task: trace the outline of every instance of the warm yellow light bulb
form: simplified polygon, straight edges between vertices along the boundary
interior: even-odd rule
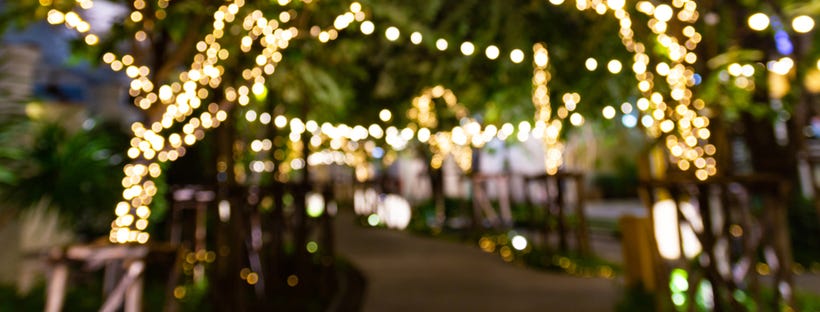
[[[624,0],[609,0],[608,2],[607,0],[607,5],[610,9],[615,10],[619,10],[624,8],[625,2]]]
[[[421,43],[423,38],[422,34],[418,32],[413,32],[410,37],[410,39],[412,43],[417,45]]]
[[[610,106],[603,107],[602,114],[605,119],[611,119],[615,117],[616,113],[616,111],[614,107]]]
[[[470,42],[469,41],[462,43],[462,45],[460,47],[461,52],[466,56],[472,55],[474,53],[475,49],[475,46]]]
[[[748,24],[751,29],[757,31],[761,31],[765,29],[769,26],[770,20],[768,16],[763,13],[755,13],[748,18]]]
[[[815,21],[810,17],[806,15],[802,15],[795,17],[792,21],[792,27],[796,33],[807,33],[814,29]]]
[[[519,49],[513,49],[510,54],[510,58],[512,62],[517,64],[523,62],[523,61],[525,57],[523,51]]]
[[[398,28],[392,26],[388,28],[387,28],[385,32],[385,36],[388,40],[393,41],[397,40],[399,38],[400,34],[400,32]]]
[[[379,118],[384,122],[385,122],[389,121],[392,117],[392,113],[388,110],[386,109],[382,109],[379,114]]]
[[[95,35],[94,34],[90,34],[86,36],[85,39],[86,44],[91,45],[95,45],[99,42],[99,38]]]
[[[488,59],[493,60],[497,59],[499,57],[500,53],[500,52],[499,48],[494,45],[489,45],[485,50],[485,54]],[[820,61],[818,61],[818,64],[820,64]],[[818,65],[818,68],[820,68],[820,65]]]
[[[448,43],[446,39],[441,38],[436,41],[436,48],[441,51],[443,51],[447,49],[448,47]]]
[[[375,25],[370,21],[365,21],[361,23],[360,28],[361,32],[366,35],[368,35],[372,34],[375,30]]]
[[[663,4],[656,7],[655,6],[654,13],[654,17],[659,20],[663,22],[667,22],[670,21],[673,16],[674,13],[672,9],[669,5]]]
[[[620,61],[616,60],[612,60],[608,62],[607,67],[607,68],[611,73],[616,74],[621,72],[622,68],[622,64]]]

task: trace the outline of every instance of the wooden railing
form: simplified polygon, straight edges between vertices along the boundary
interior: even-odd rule
[[[540,207],[545,217],[540,223],[541,227],[535,230],[541,233],[544,246],[548,251],[553,249],[549,244],[551,235],[557,235],[558,249],[563,252],[570,252],[569,235],[574,235],[575,249],[581,255],[591,255],[592,251],[590,246],[587,221],[584,209],[585,189],[584,175],[579,172],[562,172],[551,175],[546,174],[525,177],[525,188],[533,184],[543,188],[546,193],[546,199]],[[534,203],[533,199],[527,193],[526,198],[530,207],[536,210],[538,206]],[[573,213],[575,222],[569,222],[569,213]],[[551,227],[554,219],[555,228]],[[536,215],[534,210],[531,215]]]
[[[681,257],[677,259],[664,259],[657,254],[658,263],[666,263],[665,271],[657,276],[659,286],[668,285],[669,269],[677,267],[689,271],[689,298],[694,298],[701,281],[709,281],[714,295],[714,311],[741,311],[745,309],[735,292],[740,291],[748,294],[761,310],[780,311],[779,304],[793,305],[792,257],[786,213],[789,185],[786,181],[774,176],[747,176],[743,177],[714,177],[705,182],[685,179],[647,180],[641,182],[641,196],[649,209],[650,221],[656,218],[652,207],[661,200],[671,201],[675,207],[678,223],[677,228]],[[687,259],[681,232],[681,224],[692,228],[702,251],[692,259]],[[760,275],[771,274],[771,288],[776,295],[773,300],[766,302],[762,293]]]

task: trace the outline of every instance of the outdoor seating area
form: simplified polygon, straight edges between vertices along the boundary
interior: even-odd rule
[[[820,311],[820,66],[817,1],[581,0],[400,1],[396,0],[0,0],[0,248],[0,311],[554,311]]]

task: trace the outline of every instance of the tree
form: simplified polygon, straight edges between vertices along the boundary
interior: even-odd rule
[[[578,9],[554,7],[538,0],[449,2],[436,0],[414,3],[403,1],[374,1],[352,4],[340,1],[304,2],[277,1],[182,1],[121,2],[134,10],[106,36],[89,33],[80,15],[70,12],[75,2],[27,0],[4,4],[11,23],[41,18],[79,30],[90,47],[82,53],[132,77],[131,93],[135,104],[147,110],[145,121],[133,125],[134,138],[128,154],[136,163],[126,169],[126,195],[110,240],[118,242],[147,241],[144,223],[124,222],[151,203],[160,162],[175,160],[212,128],[225,124],[218,141],[217,175],[227,175],[220,187],[224,193],[238,185],[258,186],[286,179],[288,170],[308,178],[306,162],[310,149],[307,121],[368,125],[384,107],[394,112],[394,124],[409,124],[411,118],[405,115],[412,99],[421,89],[440,84],[454,91],[472,113],[490,123],[533,121],[531,60],[516,61],[507,57],[512,50],[528,56],[533,43],[546,41],[551,56],[551,98],[555,111],[570,110],[563,95],[577,91],[582,99],[576,110],[593,119],[601,109],[630,102],[622,111],[644,127],[652,144],[669,147],[671,157],[682,170],[712,157],[696,149],[709,138],[708,120],[698,114],[717,119],[734,111],[765,111],[754,105],[735,105],[767,94],[749,94],[723,82],[718,68],[735,63],[720,60],[754,58],[755,53],[723,53],[731,47],[735,31],[746,34],[736,10],[709,15],[731,4],[736,9],[757,4],[712,1],[696,11],[680,1],[656,6],[646,1],[620,9],[618,0],[590,7],[584,2],[575,3]],[[257,179],[243,180],[258,155],[248,153],[248,141],[273,134],[274,178],[266,180],[256,169]],[[278,116],[288,116],[294,137],[287,139],[272,126]],[[718,141],[720,163],[730,164],[728,140]],[[709,106],[692,95],[691,89],[700,83],[705,98],[724,106]],[[490,44],[501,50],[498,60],[490,61],[481,54]],[[714,163],[695,169],[700,180],[716,173]],[[690,26],[703,12],[703,36]],[[711,23],[710,15],[736,20],[731,23]],[[268,113],[266,126],[252,125],[264,113]],[[355,29],[367,33],[366,24],[377,31],[368,38]],[[398,37],[381,36],[393,26]],[[303,166],[290,166],[286,160],[300,160]],[[419,42],[409,33],[416,32],[424,39]],[[616,19],[597,16],[611,13]],[[640,113],[627,113],[635,106]],[[291,158],[275,156],[280,151]],[[773,109],[780,117],[785,110]],[[792,129],[802,131],[801,122]],[[704,60],[713,60],[711,69]]]

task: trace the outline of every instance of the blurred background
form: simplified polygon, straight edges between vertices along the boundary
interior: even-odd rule
[[[24,0],[0,2],[0,207],[0,310],[186,310],[522,310],[547,309],[589,311],[812,311],[820,309],[818,202],[820,51],[814,46],[818,1],[626,1],[620,0],[404,1]]]

